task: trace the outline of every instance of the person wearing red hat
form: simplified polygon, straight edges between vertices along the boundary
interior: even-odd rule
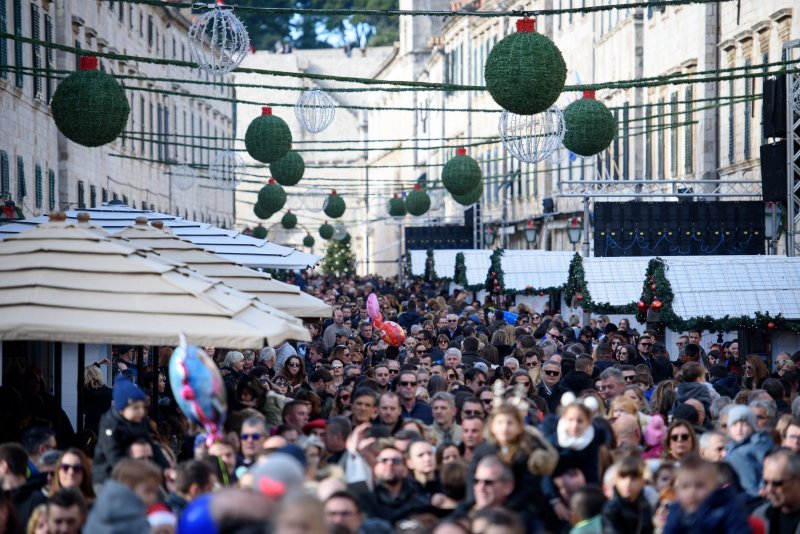
[[[305,436],[313,435],[323,440],[325,435],[325,431],[327,424],[325,420],[320,418],[309,421],[302,429]]]

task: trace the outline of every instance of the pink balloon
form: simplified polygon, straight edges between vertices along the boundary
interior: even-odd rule
[[[371,293],[368,297],[366,302],[368,316],[374,320],[381,315],[380,311],[380,307],[375,293]]]

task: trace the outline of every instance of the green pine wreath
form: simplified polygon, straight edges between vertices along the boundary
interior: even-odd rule
[[[572,152],[581,156],[588,157],[598,154],[608,148],[615,137],[617,126],[613,114],[605,105],[592,97],[584,97],[569,104],[563,111],[566,131],[563,141],[563,146]]]
[[[457,155],[449,160],[445,165],[442,171],[442,181],[445,189],[453,195],[464,195],[473,192],[481,182],[482,178],[482,174],[480,166],[474,159],[467,155],[465,149],[459,149]]]
[[[420,216],[424,214],[429,210],[431,202],[430,198],[426,190],[419,185],[416,185],[414,189],[406,197],[405,202],[405,206],[408,213],[414,216]]]
[[[320,226],[319,230],[319,234],[322,239],[326,240],[330,240],[334,233],[334,227],[326,222]]]
[[[297,216],[289,211],[284,214],[281,220],[281,223],[284,229],[293,229],[297,224]]]

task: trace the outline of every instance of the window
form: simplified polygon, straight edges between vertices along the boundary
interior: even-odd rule
[[[753,78],[743,78],[744,88],[744,122],[744,136],[743,143],[744,159],[748,161],[751,157],[751,116],[753,109],[752,101],[750,100],[751,90],[751,84],[755,82]],[[751,63],[750,58],[745,61],[745,67],[750,67]]]
[[[169,109],[165,106],[163,110],[163,135],[162,137],[164,145],[164,160],[170,160],[169,139]]]
[[[97,200],[97,189],[95,185],[90,185],[90,191],[89,208],[94,208],[98,206],[96,204]]]
[[[147,28],[147,39],[148,45],[151,49],[153,47],[154,35],[153,19],[151,15],[148,15]]]
[[[27,196],[26,186],[24,168],[24,161],[22,157],[18,155],[17,160],[17,176],[18,180],[17,189],[17,198],[21,201]]]
[[[142,200],[141,203],[141,209],[142,211],[146,211],[147,209],[147,205],[145,200]]]
[[[108,191],[106,188],[102,188],[101,191],[101,203],[105,205],[108,201]]]
[[[159,161],[164,159],[163,147],[164,149],[162,130],[163,125],[162,122],[162,106],[159,102],[157,105],[157,129],[156,131],[158,135],[157,152],[157,157]]]
[[[8,41],[5,39],[0,39],[0,67],[4,67],[8,65]],[[7,24],[6,22],[7,18],[6,1],[2,0],[0,3],[0,32],[6,33],[7,29]],[[8,75],[6,70],[0,70],[0,79],[6,79]]]
[[[630,180],[629,169],[630,159],[629,121],[629,103],[625,102],[623,105],[622,116],[622,180]]]
[[[678,108],[678,96],[676,91],[672,93],[670,106],[671,122],[672,128],[670,134],[671,177],[676,178],[678,174],[678,144],[679,140],[678,136],[679,132],[678,123],[679,119]]]
[[[144,97],[140,96],[140,108],[140,129],[139,133],[140,137],[140,152],[143,156],[145,153],[145,137],[146,133],[145,114],[145,106]]]
[[[51,168],[48,172],[48,191],[49,201],[48,206],[50,211],[54,210],[56,206],[56,187],[55,172]]]
[[[113,192],[112,195],[112,200],[119,200],[119,197],[117,193],[115,192]]]
[[[80,53],[76,53],[75,56],[75,70],[79,70],[80,68]],[[81,43],[78,39],[75,42],[75,48],[80,50],[81,48]]]
[[[47,70],[46,91],[46,102],[49,103],[53,95],[54,89],[53,79],[50,75],[50,71],[53,69],[54,65],[53,49],[49,47],[46,47],[44,52],[45,56],[45,66]],[[53,43],[53,22],[52,18],[49,14],[45,14],[45,41],[49,43]]]
[[[22,0],[13,0],[14,18],[14,35],[22,37]],[[23,43],[18,40],[14,42],[15,54],[15,66],[20,67],[24,67],[23,50]],[[22,72],[15,72],[15,85],[21,89],[24,85],[24,77]]]
[[[620,140],[618,135],[615,135],[612,142],[613,158],[613,164],[610,178],[614,180],[619,180],[620,168]],[[620,114],[619,109],[614,109],[613,113],[615,124],[619,125]]]
[[[4,197],[10,196],[10,176],[9,159],[8,154],[4,151],[0,151],[0,195]]]
[[[127,206],[129,205],[128,201],[128,197],[127,196],[123,194],[122,198],[123,204]]]
[[[149,151],[151,160],[154,157],[155,153],[154,141],[153,137],[152,132],[154,125],[154,107],[152,101],[149,104],[149,118],[148,122],[149,126],[148,131],[150,139],[149,144]]]
[[[42,64],[42,49],[41,45],[31,44],[32,56],[32,64],[33,70],[31,75],[33,82],[33,98],[42,98],[42,83],[39,74]],[[40,16],[39,7],[34,4],[30,4],[31,14],[31,37],[36,40],[40,40]]]
[[[658,175],[658,179],[665,179],[665,131],[665,112],[664,97],[658,100],[657,113],[658,122],[657,133],[657,163],[658,167],[657,171]]]
[[[694,148],[693,131],[694,125],[693,127],[692,94],[692,87],[688,86],[685,91],[686,108],[685,117],[686,126],[685,131],[684,148],[684,173],[688,176],[693,173],[693,152]]]
[[[37,163],[35,166],[35,207],[40,209],[43,205],[43,175],[41,166]]]
[[[733,100],[734,92],[734,80],[729,80],[729,86],[728,127],[728,163],[733,165],[735,157],[735,151],[734,142],[735,130],[734,115],[735,105]]]
[[[125,11],[124,6],[124,2],[120,1],[118,8],[118,20],[120,23],[124,23],[124,15]]]
[[[78,201],[77,199],[79,209],[86,209],[85,198],[85,185],[83,181],[78,181],[77,184],[78,189],[77,191],[78,197]]]

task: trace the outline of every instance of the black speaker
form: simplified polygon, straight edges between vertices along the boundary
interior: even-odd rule
[[[781,138],[786,136],[786,79],[785,75],[777,75],[777,76],[765,78],[763,88],[762,121],[763,133],[766,138]]]
[[[787,144],[785,139],[773,144],[765,144],[760,147],[761,171],[763,198],[764,201],[778,201],[785,202],[787,197],[786,151]]]
[[[554,213],[555,211],[554,200],[550,197],[546,197],[544,198],[543,199],[543,213],[547,214],[548,213]]]

